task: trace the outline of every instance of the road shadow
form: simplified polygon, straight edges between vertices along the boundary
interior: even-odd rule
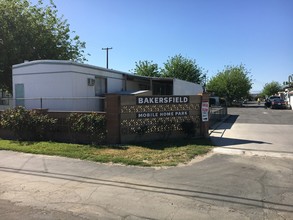
[[[237,120],[237,118],[240,116],[238,115],[231,115],[223,122],[228,123],[234,124]]]
[[[240,116],[238,115],[229,115],[229,117],[227,117],[224,121],[219,123],[220,124],[216,124],[212,126],[211,125],[211,129],[215,131],[215,130],[226,129],[231,129],[231,128],[235,122],[236,122],[238,117]]]
[[[211,137],[211,139],[212,143],[216,146],[222,147],[227,146],[239,145],[248,144],[272,144],[272,143],[260,141],[255,140],[251,140],[237,139],[233,138],[217,137]]]
[[[263,105],[243,105],[243,108],[260,108],[264,109],[267,108]]]

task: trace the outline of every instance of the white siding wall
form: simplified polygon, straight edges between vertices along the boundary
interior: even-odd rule
[[[189,82],[177,79],[174,79],[173,82],[173,95],[198,95],[198,94],[203,92],[202,86],[201,85]]]
[[[15,95],[15,84],[24,84],[25,107],[29,109],[41,107],[41,97],[42,99],[42,108],[48,108],[49,110],[92,111],[101,109],[102,104],[100,99],[95,96],[95,86],[88,86],[87,80],[90,78],[94,79],[98,76],[107,78],[108,88],[108,92],[117,92],[122,90],[123,80],[123,75],[120,73],[116,73],[86,65],[75,64],[68,61],[34,61],[13,66],[13,85],[14,97]]]
[[[106,92],[111,93],[118,93],[122,91],[123,89],[123,85],[124,83],[122,79],[109,78],[107,79],[108,91]]]
[[[94,87],[87,86],[87,76],[69,72],[64,72],[62,73],[55,73],[23,75],[14,75],[13,85],[18,84],[24,84],[25,107],[29,109],[36,108],[41,108],[40,98],[42,98],[42,108],[48,108],[51,110],[68,110],[73,109],[80,110],[85,110],[85,105],[84,100],[72,100],[73,97],[94,97]]]

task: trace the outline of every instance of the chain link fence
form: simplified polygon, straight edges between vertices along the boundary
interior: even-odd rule
[[[47,109],[50,111],[94,111],[105,112],[105,97],[75,97],[71,98],[65,97],[66,98],[60,97],[54,97],[46,98],[41,97],[37,98],[0,98],[0,110],[4,110],[18,106],[23,106],[27,109]]]

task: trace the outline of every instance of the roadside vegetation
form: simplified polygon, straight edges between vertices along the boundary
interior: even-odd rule
[[[25,60],[39,60],[43,59],[50,60],[72,60],[78,62],[82,62],[87,61],[84,51],[86,45],[75,32],[70,29],[70,26],[64,17],[58,15],[59,13],[56,6],[52,0],[48,1],[38,0],[35,4],[27,0],[0,0],[0,22],[1,26],[0,31],[0,88],[4,91],[12,92],[12,65],[21,63]]]
[[[143,61],[139,61],[135,63],[135,68],[131,71],[133,71],[135,75],[145,76],[152,77],[160,77],[175,78],[188,81],[194,83],[199,83],[197,84],[203,83],[205,76],[204,69],[198,66],[196,60],[185,57],[180,54],[170,57],[164,64],[164,68],[159,68],[157,64],[152,61],[145,60]]]
[[[227,102],[228,106],[231,106],[233,102],[237,103],[241,102],[245,99],[249,99],[249,92],[252,87],[252,80],[250,77],[250,72],[246,69],[244,65],[234,65],[232,66],[226,66],[225,69],[218,73],[207,82],[207,91],[214,93],[214,95],[221,97],[225,97]]]
[[[196,156],[205,154],[211,150],[212,146],[209,139],[194,139],[174,140],[143,143],[132,145],[86,145],[51,142],[38,142],[18,141],[6,140],[0,139],[0,150],[9,150],[27,153],[60,156],[98,162],[105,163],[115,163],[128,165],[147,166],[175,166],[182,163],[188,163]]]
[[[9,150],[35,154],[39,154],[61,156],[105,163],[118,163],[128,165],[151,166],[175,166],[181,163],[187,163],[196,156],[207,153],[212,147],[209,139],[200,139],[192,138],[190,132],[194,134],[194,124],[187,122],[183,124],[183,130],[186,135],[185,139],[172,140],[167,138],[162,141],[151,142],[128,145],[106,145],[105,139],[107,130],[105,116],[93,112],[85,114],[77,113],[72,113],[61,121],[58,119],[49,117],[49,115],[35,110],[27,110],[22,107],[15,108],[3,111],[0,115],[0,129],[10,133],[12,140],[0,139],[0,150]],[[65,135],[72,138],[66,141],[63,140],[59,141],[53,138],[56,136]]]
[[[268,97],[272,95],[278,94],[278,92],[282,91],[282,86],[279,82],[273,81],[269,83],[266,83],[260,95],[260,96],[264,97]]]

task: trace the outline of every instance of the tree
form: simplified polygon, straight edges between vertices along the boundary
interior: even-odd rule
[[[270,82],[272,83],[266,83],[261,93],[263,97],[264,96],[270,96],[278,93],[282,88],[281,84],[275,81]]]
[[[177,78],[183,80],[184,80],[195,83],[201,83],[202,79],[203,79],[202,70],[196,63],[196,61],[184,57],[180,54],[175,56],[168,59],[166,63],[164,63],[164,68],[162,71],[162,76],[165,77]]]
[[[66,20],[57,16],[57,10],[53,0],[50,1],[50,4],[45,6],[42,0],[39,0],[37,4],[33,5],[29,0],[0,0],[0,89],[4,89],[11,92],[12,88],[12,65],[24,62],[24,60],[54,59],[61,60],[72,60],[82,62],[86,60],[83,54],[84,53],[85,43],[79,40],[79,36],[70,37],[72,33]]]
[[[145,76],[152,77],[159,77],[160,75],[158,67],[158,65],[153,63],[152,61],[138,61],[140,62],[135,62],[136,67],[135,67],[134,71],[135,75]]]
[[[245,98],[249,96],[249,92],[252,87],[252,81],[249,77],[249,71],[242,65],[238,65],[240,66],[227,66],[224,70],[220,72],[215,76],[211,78],[207,84],[207,90],[213,92],[217,95],[221,97],[226,97],[228,103],[230,103],[234,100],[239,100]]]

